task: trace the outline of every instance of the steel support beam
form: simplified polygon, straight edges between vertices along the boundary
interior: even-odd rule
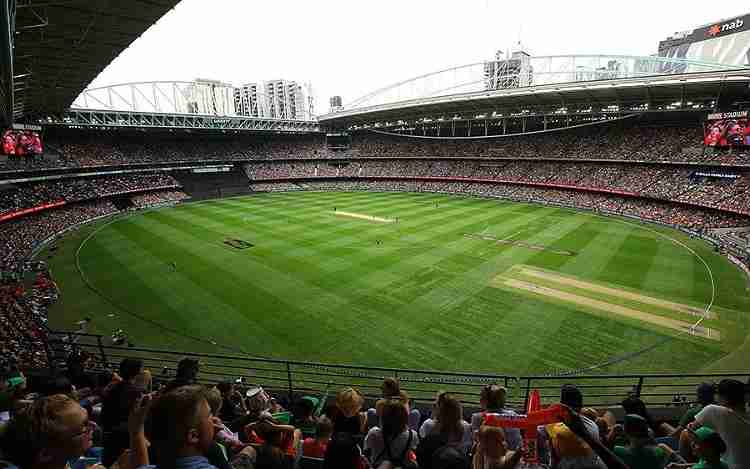
[[[14,119],[13,52],[13,44],[15,16],[15,0],[0,0],[0,120],[6,126],[12,125]]]
[[[97,110],[79,109],[71,109],[62,114],[50,116],[40,121],[42,125],[92,127],[97,126],[116,128],[155,128],[196,129],[267,132],[300,133],[320,132],[320,125],[315,121],[301,121],[278,119],[245,117],[237,116],[225,117],[198,115],[145,113],[122,111]]]

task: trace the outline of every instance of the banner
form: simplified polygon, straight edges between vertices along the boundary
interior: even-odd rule
[[[25,215],[65,205],[66,204],[65,200],[52,203],[44,204],[30,208],[19,210],[12,212],[0,215],[0,222],[2,222],[16,218]]]
[[[712,147],[733,147],[731,148],[750,146],[750,123],[748,117],[748,111],[738,111],[740,112],[719,113],[709,115],[705,123],[704,132],[704,145]]]
[[[6,130],[2,135],[0,139],[0,153],[10,156],[25,157],[40,155],[43,153],[43,149],[41,139],[38,133],[30,130]]]

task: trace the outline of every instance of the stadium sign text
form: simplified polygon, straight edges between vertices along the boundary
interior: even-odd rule
[[[741,175],[728,173],[705,172],[695,172],[692,176],[699,177],[708,177],[717,178],[734,179],[738,179]]]
[[[750,112],[746,110],[744,111],[735,111],[731,112],[717,113],[709,114],[707,117],[708,120],[729,119],[735,118],[739,118],[748,117],[748,112]]]
[[[744,21],[740,18],[734,20],[720,25],[716,24],[710,27],[706,31],[706,37],[714,37],[724,32],[731,31],[740,28],[744,25]]]

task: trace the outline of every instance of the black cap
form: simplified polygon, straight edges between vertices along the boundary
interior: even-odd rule
[[[579,409],[583,407],[583,397],[581,392],[575,385],[569,384],[564,384],[561,389],[561,395],[560,402],[574,409]]]

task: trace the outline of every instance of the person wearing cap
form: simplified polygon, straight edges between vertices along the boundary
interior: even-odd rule
[[[687,425],[693,421],[698,413],[706,406],[715,403],[714,397],[715,391],[715,385],[712,383],[701,383],[696,389],[696,404],[687,409],[681,418],[678,425],[670,436],[674,438],[679,438],[679,451],[681,456],[687,460],[693,460],[692,453],[692,441],[688,432],[683,432],[687,427]]]
[[[22,372],[19,371],[8,377],[0,376],[0,424],[10,419],[12,413],[18,407],[24,404],[30,404],[30,402],[23,403],[23,398],[26,391],[26,380]]]
[[[297,409],[295,413],[295,419],[294,423],[296,427],[300,429],[304,437],[315,437],[316,433],[316,426],[318,422],[316,412],[320,405],[320,401],[318,398],[311,396],[303,396],[296,405]]]
[[[613,450],[614,454],[624,461],[630,468],[647,469],[663,469],[669,462],[672,452],[666,445],[656,445],[650,435],[648,421],[640,415],[636,414],[626,414],[624,421],[624,428],[625,434],[629,442],[628,446],[615,446]]]
[[[708,426],[717,432],[726,445],[727,449],[725,459],[731,469],[744,469],[750,467],[750,417],[746,411],[745,384],[737,380],[731,379],[724,379],[718,384],[717,392],[719,405],[707,405],[695,416],[695,420],[687,427],[693,431],[703,426]]]
[[[694,453],[700,458],[698,463],[692,466],[693,469],[729,469],[728,464],[721,460],[721,455],[727,450],[726,445],[718,433],[706,426],[699,428],[692,433],[694,442],[693,440]]]
[[[495,415],[500,417],[517,416],[518,414],[514,411],[505,407],[507,391],[505,387],[497,384],[491,384],[483,387],[480,394],[480,406],[482,411],[471,415],[471,428],[476,436],[487,415]],[[521,434],[519,429],[509,428],[505,430],[505,441],[509,449],[514,450],[518,450],[521,446],[522,441]]]

